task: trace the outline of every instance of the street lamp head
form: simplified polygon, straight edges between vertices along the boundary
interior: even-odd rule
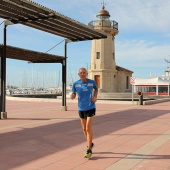
[[[13,25],[14,23],[13,22],[9,20],[5,20],[4,22],[4,26]]]

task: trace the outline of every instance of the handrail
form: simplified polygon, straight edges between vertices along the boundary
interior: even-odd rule
[[[117,22],[113,20],[94,20],[94,21],[89,22],[88,26],[95,28],[94,27],[96,28],[99,27],[101,28],[102,27],[112,28],[113,30],[113,28],[118,30],[118,22]],[[101,25],[96,25],[95,23],[99,22],[102,21],[103,24]],[[110,22],[110,24],[108,25],[104,24],[104,22]]]

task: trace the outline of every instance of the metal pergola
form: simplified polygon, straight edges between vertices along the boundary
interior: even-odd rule
[[[4,42],[3,49],[1,52],[1,107],[2,105],[1,113],[1,117],[6,113],[5,104],[5,98],[6,76],[6,58],[7,53],[6,38],[7,26],[15,24],[21,24],[43,31],[59,36],[64,37],[65,39],[65,47],[64,60],[62,60],[62,92],[63,90],[62,97],[62,106],[66,111],[66,75],[67,67],[66,69],[67,59],[67,43],[72,42],[97,39],[106,38],[108,36],[104,33],[96,30],[70,18],[63,15],[55,11],[38,4],[32,1],[28,0],[0,0],[0,18],[5,19],[4,24]],[[23,60],[29,61],[29,56]],[[13,57],[17,60],[18,58]]]

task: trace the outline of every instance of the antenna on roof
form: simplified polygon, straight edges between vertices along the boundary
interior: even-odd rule
[[[104,0],[102,4],[101,2],[103,9],[105,7],[106,3],[104,3]]]
[[[170,65],[170,60],[164,58],[164,59],[168,64],[168,68]]]

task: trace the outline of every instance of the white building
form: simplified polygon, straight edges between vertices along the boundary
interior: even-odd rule
[[[134,91],[134,92],[141,91],[145,94],[148,95],[154,96],[157,95],[162,96],[160,95],[169,96],[170,94],[170,67],[167,67],[166,71],[165,69],[165,74],[164,76],[160,76],[149,78],[135,78]]]

